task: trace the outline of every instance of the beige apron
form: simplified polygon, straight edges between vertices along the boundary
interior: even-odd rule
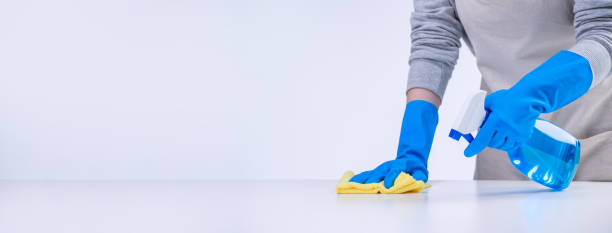
[[[523,76],[559,51],[568,49],[575,44],[573,22],[573,0],[455,0],[458,16],[464,27],[467,36],[466,41],[477,59],[478,67],[482,75],[481,88],[490,93],[500,89],[509,88]],[[575,180],[612,181],[612,78],[607,78],[576,101],[550,114],[540,116],[565,129],[581,141],[581,159]],[[512,166],[505,152],[488,148],[477,156],[475,179],[527,179]]]

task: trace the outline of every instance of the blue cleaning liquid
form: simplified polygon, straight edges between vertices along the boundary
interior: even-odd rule
[[[545,120],[537,119],[534,131],[526,143],[521,147],[515,150],[507,152],[511,163],[523,174],[532,180],[552,189],[561,190],[567,188],[574,177],[576,173],[580,158],[580,144],[578,140],[562,129],[555,125]]]

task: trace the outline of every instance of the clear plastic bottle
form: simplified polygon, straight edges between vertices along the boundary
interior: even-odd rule
[[[530,179],[552,189],[561,190],[567,188],[574,177],[576,173],[580,159],[580,142],[568,132],[548,121],[541,119],[536,119],[535,127],[527,142],[517,149],[507,152],[511,163],[523,174]],[[471,133],[478,129],[486,118],[486,112],[484,109],[484,103],[487,92],[481,91],[477,91],[466,101],[453,127],[450,132],[449,137],[458,140],[462,137],[471,142],[474,138]]]
[[[515,150],[507,152],[511,162],[519,171],[530,179],[553,189],[560,190],[567,188],[575,176],[580,159],[580,142],[570,134],[564,130],[550,122],[541,119],[537,119],[534,130],[527,142],[522,146]]]

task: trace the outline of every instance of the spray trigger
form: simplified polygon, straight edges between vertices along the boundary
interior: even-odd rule
[[[463,134],[460,132],[452,128],[448,136],[457,141],[459,141],[462,136],[466,141],[467,141],[470,143],[474,140],[474,136],[471,133]]]

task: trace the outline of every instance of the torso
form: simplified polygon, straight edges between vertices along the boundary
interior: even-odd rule
[[[573,24],[573,0],[515,0],[511,1],[501,0],[455,0],[456,10],[467,36],[466,41],[476,57],[482,80],[481,88],[489,93],[502,89],[510,88],[523,76],[559,51],[569,49],[575,42],[575,34]],[[559,110],[541,117],[551,121],[570,132],[581,140],[581,164],[576,176],[576,180],[605,180],[612,181],[612,82],[609,77],[578,100]],[[526,179],[520,173],[516,172],[503,152],[492,149],[487,149],[477,156],[476,179]]]

